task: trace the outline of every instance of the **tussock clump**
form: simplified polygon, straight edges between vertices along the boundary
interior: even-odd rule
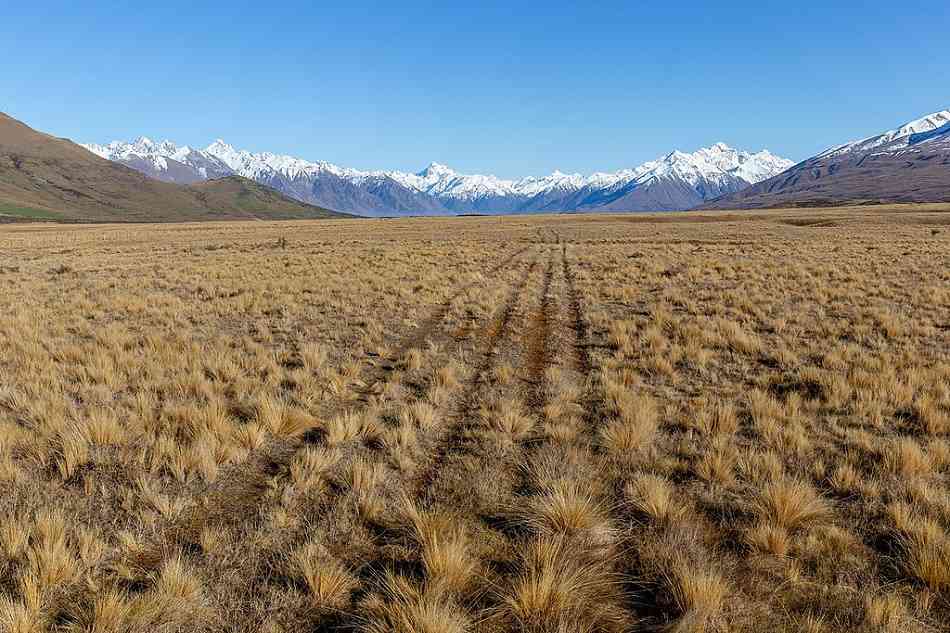
[[[790,536],[786,528],[769,522],[764,521],[749,529],[746,535],[746,543],[757,551],[779,558],[785,558],[789,553],[791,545]]]
[[[620,455],[634,453],[650,446],[657,432],[657,424],[648,422],[632,423],[621,420],[616,420],[601,428],[598,440],[600,445],[609,452]]]
[[[275,398],[266,397],[259,401],[257,407],[256,422],[272,434],[279,437],[293,437],[298,436],[313,428],[318,424],[317,420],[305,412]]]
[[[364,630],[370,633],[465,633],[471,629],[472,619],[458,603],[449,595],[437,589],[430,590],[426,587],[419,587],[407,579],[389,572],[382,580],[383,597],[366,604],[368,614],[362,617]]]
[[[657,408],[653,399],[646,395],[638,396],[633,394],[620,384],[608,383],[607,393],[608,401],[612,410],[617,417],[601,428],[599,442],[608,451],[621,454],[638,451],[648,446],[652,441],[657,431],[659,424]]]
[[[864,604],[864,615],[866,623],[875,630],[897,633],[908,629],[910,624],[906,608],[898,595],[889,593],[887,594],[866,596]]]
[[[829,483],[836,492],[843,494],[849,494],[856,490],[861,482],[861,475],[850,463],[846,462],[837,465],[829,478]]]
[[[908,526],[899,532],[898,541],[901,550],[900,565],[908,576],[924,584],[933,591],[950,596],[950,538],[937,522],[930,519],[911,519]]]
[[[943,435],[950,434],[950,411],[948,411],[946,406],[942,409],[938,404],[935,398],[931,396],[926,395],[917,399],[914,403],[912,409],[915,416],[926,433],[930,435]]]
[[[417,348],[411,348],[405,355],[403,361],[406,370],[411,371],[419,371],[424,366],[426,358],[424,352]]]
[[[400,469],[408,472],[416,466],[413,456],[418,450],[420,438],[420,431],[413,425],[404,424],[388,430],[383,439],[383,443],[389,452],[393,461]]]
[[[426,581],[430,589],[457,594],[464,592],[474,580],[478,572],[478,561],[473,555],[471,543],[457,517],[422,509],[415,503],[408,499],[403,502],[402,521],[408,528],[409,534],[421,549],[421,558],[426,574]]]
[[[65,480],[69,479],[76,475],[82,467],[90,461],[90,441],[84,429],[75,422],[60,429],[54,442],[54,455],[56,455],[56,464],[61,476]]]
[[[662,588],[667,592],[679,616],[673,626],[673,630],[684,633],[705,631],[709,622],[718,615],[729,592],[729,588],[724,578],[715,570],[702,566],[698,566],[683,557],[675,557],[666,571],[662,575]]]
[[[636,330],[636,325],[628,321],[612,321],[610,325],[608,336],[608,342],[617,351],[625,355],[630,355],[632,351],[633,335]]]
[[[623,384],[607,381],[605,388],[605,398],[610,412],[625,422],[633,425],[654,426],[658,423],[658,412],[655,400],[648,395],[635,393]]]
[[[893,442],[889,442],[883,449],[882,462],[885,469],[903,477],[927,476],[933,472],[933,465],[929,457],[915,441],[909,438],[901,438]]]
[[[694,468],[696,473],[701,479],[711,483],[717,483],[724,486],[731,485],[735,480],[736,453],[732,445],[726,441],[713,440]]]
[[[504,442],[515,442],[525,438],[531,433],[534,427],[534,422],[530,416],[525,413],[523,404],[516,398],[507,398],[499,400],[492,401],[482,406],[480,413],[480,417],[497,438]]]
[[[363,458],[359,458],[352,461],[349,466],[342,474],[341,483],[354,501],[361,514],[369,520],[374,520],[382,515],[385,509],[384,503],[379,494],[379,488],[384,475],[383,465],[371,462]]]
[[[721,320],[717,324],[719,333],[723,346],[735,352],[750,355],[759,353],[763,347],[760,338],[755,333],[749,332],[740,324],[734,321]]]
[[[295,456],[290,466],[290,473],[292,481],[300,488],[307,489],[319,487],[339,461],[341,456],[329,449],[317,447],[308,447]]]
[[[318,343],[312,341],[304,344],[300,350],[300,355],[305,368],[309,371],[316,372],[322,369],[326,364],[328,360],[328,352],[326,348]]]
[[[349,604],[351,592],[358,587],[359,581],[346,567],[332,557],[321,544],[310,542],[297,549],[293,554],[291,560],[291,574],[303,582],[307,588],[309,597],[315,607],[322,609],[341,610]]]
[[[755,502],[755,510],[761,519],[788,530],[793,530],[806,527],[810,524],[830,518],[831,508],[826,500],[819,496],[811,486],[804,482],[791,479],[782,479],[764,484]]]
[[[563,537],[578,536],[590,544],[603,545],[611,542],[614,537],[614,532],[603,506],[591,495],[589,487],[575,482],[558,481],[549,487],[545,487],[540,493],[529,498],[522,508],[516,510],[515,515],[521,523],[537,534],[548,537]]]
[[[326,423],[326,438],[328,445],[333,446],[354,441],[372,442],[379,439],[381,435],[381,430],[375,410],[369,409],[361,412],[348,411],[336,416]]]
[[[431,404],[423,400],[417,400],[410,404],[401,414],[404,422],[409,422],[424,430],[429,430],[436,424],[437,418],[436,408]]]
[[[4,595],[0,600],[0,624],[5,632],[14,633],[45,633],[48,629],[48,623],[36,605],[29,604],[24,601],[15,601]]]
[[[734,434],[738,428],[738,419],[734,405],[728,401],[718,399],[713,401],[703,400],[696,409],[687,413],[686,421],[687,425],[698,430],[705,435],[709,436]]]
[[[460,383],[460,378],[464,373],[457,363],[453,362],[438,368],[435,373],[434,384],[440,387],[451,391],[457,389]]]
[[[583,549],[572,546],[570,541],[562,538],[539,538],[529,543],[522,556],[522,571],[503,592],[501,596],[504,606],[499,614],[502,619],[511,620],[522,631],[553,632],[569,630],[610,631],[621,630],[625,622],[615,606],[619,579],[611,570],[608,561],[599,556],[588,556]]]
[[[625,498],[634,512],[648,520],[660,523],[675,521],[682,516],[685,510],[676,498],[676,492],[673,486],[666,478],[653,474],[639,474],[625,488]]]
[[[497,365],[492,372],[494,380],[500,385],[510,385],[516,374],[516,369],[509,363],[505,362]]]

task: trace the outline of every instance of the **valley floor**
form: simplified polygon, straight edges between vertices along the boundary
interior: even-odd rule
[[[939,631],[950,621],[950,207],[933,206],[702,214],[565,216],[119,226],[0,225],[0,629],[14,631],[260,631],[349,630],[445,633],[468,631]]]

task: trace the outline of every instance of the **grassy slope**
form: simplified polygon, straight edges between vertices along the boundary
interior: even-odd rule
[[[335,212],[295,201],[268,188],[239,177],[230,177],[187,187],[155,181],[126,167],[101,158],[69,141],[38,132],[0,112],[0,214],[9,217],[51,218],[76,221],[176,221],[249,218],[276,219],[343,217]]]

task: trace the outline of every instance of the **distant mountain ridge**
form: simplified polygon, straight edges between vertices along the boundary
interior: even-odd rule
[[[488,175],[467,175],[435,162],[416,174],[393,171],[364,171],[272,153],[237,150],[220,139],[200,150],[166,141],[158,142],[142,137],[134,141],[84,145],[90,152],[130,167],[158,180],[188,184],[226,175],[236,174],[273,188],[297,200],[361,215],[431,215],[473,213],[526,213],[552,211],[624,210],[643,211],[688,209],[722,195],[738,191],[787,169],[793,163],[764,150],[754,153],[737,150],[722,143],[690,153],[674,152],[633,169],[587,176],[555,172],[547,176],[507,180]]]
[[[743,190],[726,195],[709,203],[708,208],[743,208],[836,205],[840,204],[938,202],[950,200],[950,109],[933,113],[877,135],[833,147],[792,167],[786,171]]]

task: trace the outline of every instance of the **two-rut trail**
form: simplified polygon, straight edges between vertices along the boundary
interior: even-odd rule
[[[469,379],[459,384],[458,390],[474,393],[481,377],[490,374],[499,342],[507,336],[512,317],[520,304],[524,286],[537,268],[537,262],[530,255],[528,261],[510,259],[505,264],[513,269],[512,276],[518,276],[510,285],[501,305],[484,317],[483,325],[477,331],[481,334],[473,339],[476,368]],[[361,596],[373,591],[376,583],[393,563],[389,553],[386,528],[371,516],[358,513],[353,517],[357,531],[363,532],[362,553],[359,560],[349,561],[359,578],[360,588],[354,595]],[[426,431],[426,445],[432,443],[436,449],[424,452],[417,465],[405,473],[387,468],[387,480],[378,491],[390,501],[398,504],[400,498],[396,491],[401,488],[409,495],[421,485],[419,481],[428,477],[426,473],[438,471],[441,458],[453,443],[445,437],[455,430],[448,424],[439,424]],[[301,543],[317,534],[335,533],[331,524],[351,512],[340,504],[352,499],[345,488],[333,484],[318,502],[318,506],[310,509],[306,530],[291,530],[281,538],[279,549],[288,552],[291,543]],[[359,450],[361,454],[351,465],[383,466],[391,457],[384,444],[375,447],[366,446]],[[232,566],[225,575],[234,578],[247,578],[261,573],[259,564],[253,559],[239,563],[240,573]],[[348,549],[346,543],[337,534],[324,543],[329,547]],[[438,343],[456,340],[451,332],[445,331]],[[429,336],[416,338],[421,344]],[[465,401],[469,396],[464,394],[460,400]],[[349,622],[341,613],[337,615]],[[270,554],[261,554],[264,559]],[[514,272],[520,266],[521,272]]]
[[[504,301],[481,331],[480,351],[473,368],[461,387],[459,395],[427,464],[417,477],[406,480],[402,487],[407,499],[427,511],[454,517],[457,529],[478,529],[488,517],[481,515],[479,495],[467,492],[475,477],[482,477],[494,469],[506,468],[505,464],[495,462],[486,443],[491,441],[483,434],[485,422],[483,408],[490,393],[522,392],[533,418],[539,406],[537,399],[543,391],[544,372],[550,357],[549,341],[552,280],[556,271],[556,262],[551,249],[544,248],[544,265],[537,258],[526,264],[518,279],[510,287]],[[501,362],[513,361],[513,378],[511,383],[499,384],[497,373]],[[380,559],[370,564],[374,568],[405,564],[412,568],[412,560],[383,560],[386,555],[380,549]],[[381,534],[383,544],[389,538],[399,541],[402,533],[397,529],[392,535]],[[475,611],[481,611],[489,595],[480,596]],[[529,287],[541,289],[537,300],[526,292]],[[371,593],[382,588],[369,586],[367,590]],[[354,621],[360,621],[361,616],[357,613]],[[520,452],[509,453],[512,459]],[[517,469],[515,462],[506,465]],[[472,470],[473,464],[478,465],[477,472]]]
[[[243,461],[226,470],[214,481],[191,493],[185,510],[166,524],[152,529],[157,550],[164,550],[167,541],[187,545],[196,543],[202,530],[208,526],[245,523],[258,516],[257,511],[269,489],[271,478],[287,469],[296,454],[313,441],[310,433],[291,439],[277,438],[256,449]],[[402,357],[411,349],[421,346],[431,337],[436,336],[455,301],[478,285],[490,282],[497,272],[515,264],[532,247],[522,246],[506,256],[476,280],[461,285],[418,325],[400,339],[395,357]],[[376,384],[386,380],[393,370],[392,364],[378,363],[369,367],[368,374],[359,379],[368,392]],[[362,400],[357,400],[356,405],[368,406],[365,392]],[[341,410],[350,410],[353,403],[347,403]]]
[[[517,282],[511,288],[502,307],[484,331],[481,358],[464,387],[449,428],[436,447],[435,454],[428,467],[424,469],[415,486],[415,497],[424,499],[450,453],[465,451],[467,447],[467,435],[473,416],[477,414],[478,400],[479,393],[495,366],[498,350],[504,339],[509,336],[512,317],[520,304],[525,287],[537,266],[536,259],[527,266]]]

